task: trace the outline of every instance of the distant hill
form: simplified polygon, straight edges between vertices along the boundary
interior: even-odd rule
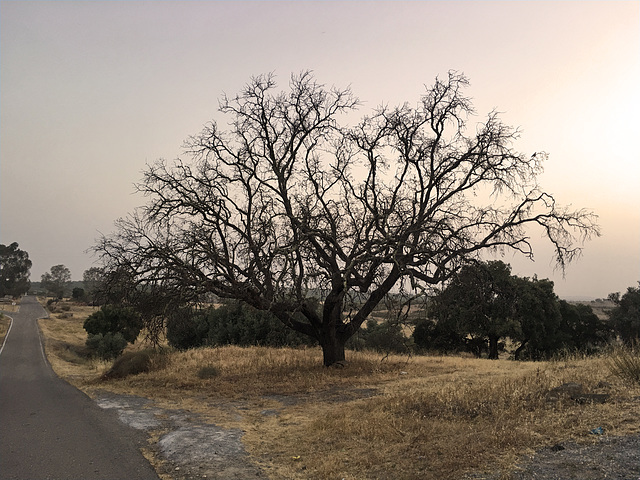
[[[582,300],[576,301],[566,300],[570,303],[575,304],[584,304],[590,306],[595,314],[602,320],[608,320],[609,318],[608,313],[615,307],[615,303],[609,300],[605,299],[597,299],[595,300]]]

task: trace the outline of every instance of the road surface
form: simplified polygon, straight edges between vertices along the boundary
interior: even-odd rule
[[[138,449],[146,444],[144,434],[122,424],[113,413],[97,406],[90,398],[55,375],[45,358],[36,319],[46,316],[46,312],[31,295],[23,299],[19,312],[9,314],[13,323],[0,354],[0,479],[82,480],[121,479],[158,480],[158,476]]]

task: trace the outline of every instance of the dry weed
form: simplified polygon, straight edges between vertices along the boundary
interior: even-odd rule
[[[11,319],[0,312],[0,346],[2,346],[5,338],[9,330],[11,323]],[[0,309],[6,313],[10,313],[18,311],[20,302],[20,300],[15,301],[9,301],[0,303]]]
[[[623,380],[632,384],[640,385],[640,345],[635,345],[635,348],[619,347],[612,351],[608,358],[608,365],[610,372]]]
[[[11,324],[11,319],[6,316],[0,314],[0,346],[2,346],[7,333]]]
[[[590,429],[602,426],[608,434],[623,434],[638,430],[633,418],[640,413],[639,403],[630,401],[629,392],[619,385],[609,387],[615,399],[604,405],[589,404],[581,405],[573,401],[550,403],[545,395],[551,388],[570,381],[582,383],[587,389],[594,389],[608,375],[600,359],[570,361],[559,363],[517,364],[513,362],[500,361],[489,364],[475,360],[467,360],[470,374],[457,375],[455,371],[443,376],[432,376],[419,358],[408,370],[412,378],[387,384],[384,395],[325,408],[310,408],[305,419],[299,418],[297,424],[283,427],[290,433],[282,434],[278,473],[285,478],[422,478],[458,479],[468,470],[508,470],[519,455],[572,438],[583,441],[591,440]],[[285,452],[295,452],[306,468],[302,470],[289,460]],[[484,364],[486,371],[476,369],[478,363]],[[452,359],[452,363],[460,365],[460,359]]]
[[[13,299],[7,301],[3,300],[0,304],[0,310],[1,310],[7,313],[17,312],[19,309],[21,300],[19,299],[17,300]]]
[[[567,440],[594,441],[589,430],[601,426],[610,435],[638,432],[640,386],[629,386],[610,374],[607,358],[564,358],[551,362],[493,361],[454,357],[387,357],[365,352],[348,352],[349,364],[344,368],[324,368],[320,349],[285,349],[228,347],[208,348],[178,352],[165,349],[150,372],[95,384],[95,379],[106,369],[106,365],[66,362],[64,351],[83,346],[87,335],[82,328],[82,315],[73,309],[74,316],[68,319],[53,318],[40,323],[47,340],[47,351],[59,375],[76,375],[75,383],[89,393],[96,388],[152,398],[161,406],[195,411],[223,426],[243,428],[245,446],[272,479],[458,479],[470,470],[508,471],[520,455]],[[581,383],[587,391],[610,393],[610,400],[604,404],[582,404],[569,400],[548,402],[548,390],[568,382]]]
[[[69,381],[79,387],[91,379],[105,371],[108,367],[107,363],[89,358],[85,345],[87,334],[83,327],[83,323],[87,316],[94,312],[97,308],[68,303],[70,309],[66,312],[59,312],[37,322],[43,335],[47,357],[56,374]]]

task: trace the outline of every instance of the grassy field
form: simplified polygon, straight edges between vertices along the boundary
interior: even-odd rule
[[[286,349],[223,347],[177,352],[168,350],[153,359],[152,371],[122,379],[98,380],[111,365],[87,359],[84,344],[86,336],[81,324],[92,308],[72,306],[70,311],[39,321],[46,340],[46,351],[56,372],[92,396],[101,391],[138,395],[154,399],[159,407],[184,409],[198,413],[221,426],[240,428],[245,432],[243,442],[255,461],[274,479],[457,479],[469,470],[502,471],[506,480],[518,456],[571,439],[581,442],[598,441],[589,431],[601,426],[607,435],[637,433],[640,414],[639,388],[611,374],[608,358],[575,358],[546,362],[491,361],[457,357],[383,357],[377,354],[348,352],[348,365],[343,368],[324,368],[320,349]],[[611,394],[605,404],[580,403],[566,398],[551,402],[547,394],[553,388],[568,382],[582,383],[588,392]]]

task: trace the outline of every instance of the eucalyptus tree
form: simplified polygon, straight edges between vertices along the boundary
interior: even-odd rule
[[[83,272],[83,283],[86,296],[93,306],[96,301],[96,297],[99,292],[102,283],[104,278],[104,272],[100,268],[96,267],[91,267]]]
[[[69,288],[71,280],[71,271],[64,265],[60,264],[51,267],[49,272],[45,272],[41,277],[41,281],[42,285],[46,290],[57,298],[61,300]]]
[[[30,287],[30,283],[29,279],[32,263],[27,252],[20,249],[17,241],[8,245],[0,244],[0,298],[8,295],[16,297],[27,293]]]
[[[315,338],[323,349],[325,366],[345,360],[345,342],[356,332],[381,300],[392,291],[424,288],[447,281],[460,267],[489,250],[510,249],[532,257],[531,228],[538,226],[554,248],[556,262],[562,267],[579,255],[583,241],[599,232],[592,212],[562,208],[536,183],[546,156],[542,151],[527,156],[512,149],[519,132],[503,124],[494,111],[478,124],[467,125],[474,112],[470,99],[463,94],[469,80],[455,71],[426,89],[416,106],[379,107],[353,126],[345,125],[361,104],[349,88],[324,87],[309,71],[292,76],[287,89],[279,92],[273,74],[254,77],[236,96],[223,96],[220,102],[221,123],[213,121],[185,143],[184,156],[172,162],[161,160],[149,165],[138,188],[148,199],[147,204],[118,222],[115,233],[101,237],[94,247],[107,270],[129,271],[138,290],[157,289],[185,301],[198,298],[204,293],[241,300],[256,308],[272,312],[284,325]]]

